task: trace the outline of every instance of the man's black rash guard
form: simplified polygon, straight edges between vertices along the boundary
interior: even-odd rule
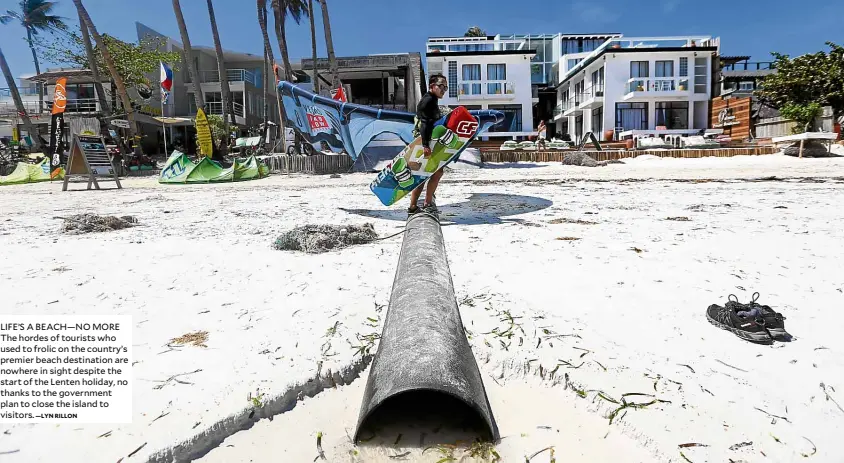
[[[439,113],[438,98],[428,91],[421,99],[417,106],[417,110],[416,114],[419,121],[419,128],[422,139],[423,146],[429,146],[433,129],[436,122],[439,118]]]

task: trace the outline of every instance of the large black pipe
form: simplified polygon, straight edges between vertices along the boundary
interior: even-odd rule
[[[419,213],[411,216],[407,222],[390,300],[378,349],[373,361],[364,394],[354,439],[358,443],[359,435],[367,420],[385,402],[401,394],[424,393],[419,396],[429,397],[431,392],[452,396],[468,406],[481,420],[489,432],[486,437],[498,442],[499,432],[492,413],[479,369],[465,334],[456,299],[439,221],[431,215]]]

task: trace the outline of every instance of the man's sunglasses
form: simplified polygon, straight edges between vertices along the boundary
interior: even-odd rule
[[[438,83],[433,85],[440,87],[443,91],[447,91],[448,90],[448,86],[449,85],[445,84]]]

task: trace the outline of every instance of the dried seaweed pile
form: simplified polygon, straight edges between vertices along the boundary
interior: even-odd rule
[[[138,222],[136,218],[132,216],[124,216],[120,217],[110,216],[102,216],[87,213],[85,214],[80,214],[69,217],[63,217],[64,222],[61,229],[61,233],[72,234],[79,234],[95,232],[101,232],[118,230],[128,228],[135,226]]]
[[[297,227],[280,235],[272,245],[276,250],[289,250],[302,251],[308,253],[320,253],[335,249],[345,248],[352,245],[369,243],[378,238],[372,223],[366,223],[362,225],[308,225]]]

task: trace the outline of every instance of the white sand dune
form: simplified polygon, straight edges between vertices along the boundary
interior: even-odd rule
[[[504,439],[496,447],[504,462],[520,460],[552,445],[558,461],[685,461],[679,452],[692,461],[843,461],[844,452],[838,444],[844,430],[844,341],[837,331],[844,325],[844,230],[844,158],[802,159],[776,155],[694,159],[662,159],[644,156],[600,169],[525,163],[509,167],[449,171],[438,194],[449,261],[461,310]],[[128,314],[133,316],[134,422],[129,425],[0,425],[0,462],[169,462],[188,454],[209,462],[314,461],[317,433],[324,432],[323,448],[329,461],[401,461],[389,457],[409,451],[405,461],[428,461],[434,454],[402,442],[379,449],[350,445],[368,365],[354,350],[365,334],[380,333],[402,236],[319,255],[272,250],[272,242],[281,232],[306,223],[347,224],[373,223],[382,237],[402,230],[406,202],[387,209],[367,190],[373,174],[350,174],[340,177],[292,175],[234,184],[163,186],[150,178],[124,180],[124,190],[61,192],[60,183],[0,187],[1,314]],[[731,292],[745,303],[757,290],[763,302],[784,313],[793,342],[762,346],[748,343],[707,323],[704,312],[711,303],[723,304]],[[83,212],[137,216],[140,227],[112,232],[72,236],[59,234],[61,217]],[[167,347],[171,339],[200,329],[209,332],[207,347]],[[519,326],[519,336],[503,339],[489,332],[508,328],[510,316]],[[625,408],[608,421],[623,398],[634,403],[658,402],[643,408]],[[247,397],[263,394],[265,406],[254,411]],[[550,461],[547,450],[531,462]]]

